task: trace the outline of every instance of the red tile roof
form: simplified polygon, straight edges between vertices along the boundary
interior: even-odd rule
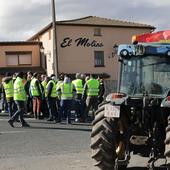
[[[41,47],[42,43],[43,42],[33,41],[5,41],[1,42],[0,40],[0,46],[5,46],[18,45],[40,45]]]
[[[121,26],[130,27],[134,27],[155,28],[155,27],[150,25],[138,23],[131,22],[119,20],[105,18],[94,16],[89,16],[87,17],[76,19],[63,21],[59,21],[58,23],[63,25],[65,24],[78,25],[76,24],[81,25],[96,25],[100,26],[98,25],[105,26],[119,26],[123,27]]]
[[[155,29],[155,27],[150,25],[138,23],[124,21],[112,19],[109,19],[100,17],[92,16],[87,16],[89,17],[85,17],[71,20],[57,21],[56,24],[59,25],[64,25],[81,26],[93,26],[110,27],[121,27],[138,28],[147,28],[153,30]],[[38,36],[43,34],[45,32],[52,27],[52,23],[49,24],[37,33],[27,40],[29,41],[33,40],[38,37]]]

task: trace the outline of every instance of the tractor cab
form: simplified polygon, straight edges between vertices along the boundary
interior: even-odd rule
[[[118,48],[118,55],[120,56],[119,60],[121,63],[121,67],[119,85],[119,91],[127,94],[130,96],[142,96],[147,94],[148,95],[158,97],[160,96],[161,98],[166,96],[170,88],[170,44],[156,43],[148,44],[150,43],[142,43],[144,44],[128,45],[120,45]]]

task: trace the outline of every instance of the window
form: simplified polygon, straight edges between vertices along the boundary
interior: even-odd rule
[[[94,54],[94,63],[95,67],[104,67],[104,51],[95,51]]]
[[[94,36],[101,36],[101,28],[94,28]]]
[[[18,65],[18,56],[14,54],[12,55],[6,54],[6,59],[7,65],[9,65],[13,66],[14,64],[14,66]]]
[[[25,65],[31,65],[32,63],[32,52],[6,52],[6,63],[8,66],[12,66]]]
[[[32,59],[31,54],[22,54],[18,55],[19,58],[18,62],[19,60],[19,65],[28,65],[26,64],[30,65],[32,63],[31,59],[31,57]]]

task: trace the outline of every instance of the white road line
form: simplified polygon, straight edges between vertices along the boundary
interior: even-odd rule
[[[0,131],[0,134],[10,134],[19,133],[23,133],[27,131]]]
[[[8,121],[10,119],[0,119],[0,121]]]

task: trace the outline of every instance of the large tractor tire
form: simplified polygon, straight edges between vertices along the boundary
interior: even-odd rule
[[[168,159],[168,163],[170,163],[170,115],[168,118],[168,125],[166,129],[166,133],[165,146],[166,144],[165,149],[165,155]]]
[[[120,159],[124,159],[125,153],[125,145],[123,141],[118,140],[118,136],[120,129],[119,125],[120,125],[119,121],[114,119],[115,118],[106,118],[104,115],[104,109],[106,104],[108,104],[109,103],[105,103],[101,105],[100,106],[98,110],[97,110],[95,114],[95,118],[92,124],[91,143],[92,154],[92,158],[95,160],[95,164],[93,164],[99,168],[99,169],[104,170],[114,170],[115,166],[115,162],[117,158]]]

